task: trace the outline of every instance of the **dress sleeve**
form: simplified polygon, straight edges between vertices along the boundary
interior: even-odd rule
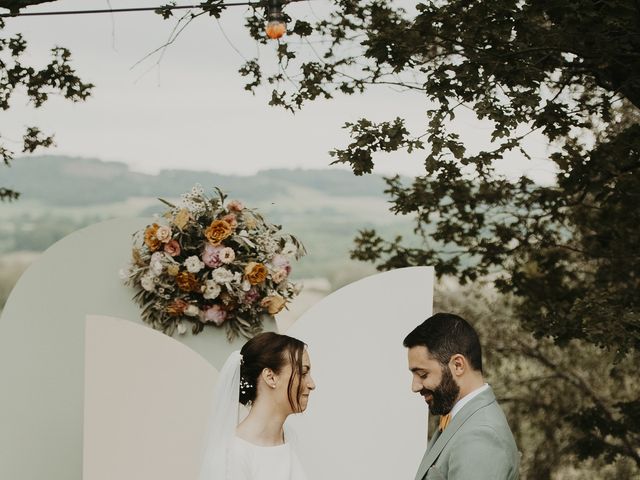
[[[229,453],[227,473],[227,480],[253,480],[251,458],[248,451],[245,449],[240,448],[236,445],[230,449]]]

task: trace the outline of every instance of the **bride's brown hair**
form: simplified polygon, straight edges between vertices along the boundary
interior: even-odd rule
[[[257,385],[258,379],[264,369],[272,369],[277,375],[288,362],[292,367],[292,372],[288,384],[288,399],[293,411],[300,411],[300,397],[303,382],[299,382],[294,402],[293,387],[294,379],[297,375],[301,380],[303,373],[302,356],[306,345],[301,341],[292,337],[271,332],[265,332],[257,335],[248,341],[242,348],[241,378],[239,395],[240,403],[245,405],[256,400],[257,392]]]

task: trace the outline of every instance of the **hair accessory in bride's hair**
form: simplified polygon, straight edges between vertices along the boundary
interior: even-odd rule
[[[241,378],[240,385],[240,390],[242,394],[246,394],[249,392],[246,392],[254,386],[249,382],[247,381],[243,378]]]

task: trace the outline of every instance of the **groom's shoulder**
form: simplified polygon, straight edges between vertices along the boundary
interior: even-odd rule
[[[480,408],[472,415],[470,419],[476,422],[498,427],[505,427],[509,428],[507,420],[503,410],[496,399],[494,401],[485,405]]]
[[[480,436],[491,442],[498,442],[504,446],[516,448],[515,441],[506,417],[502,409],[496,400],[477,409],[463,424],[455,436],[455,441],[463,441],[471,436],[475,437]]]

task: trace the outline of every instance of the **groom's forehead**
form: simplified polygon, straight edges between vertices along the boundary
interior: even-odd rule
[[[411,371],[418,369],[422,367],[432,367],[434,362],[438,364],[438,360],[431,354],[426,346],[418,345],[408,349],[408,353],[409,367]]]

